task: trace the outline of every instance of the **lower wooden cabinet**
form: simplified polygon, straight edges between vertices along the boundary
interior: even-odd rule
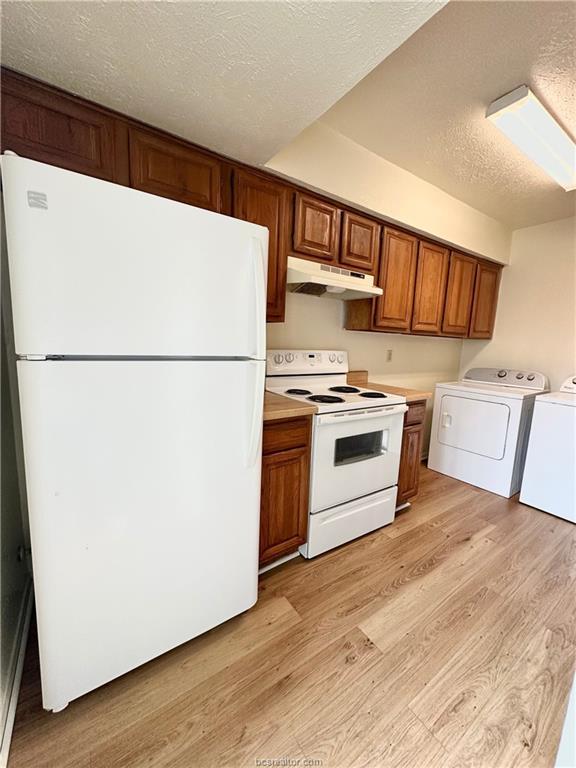
[[[400,463],[398,486],[397,506],[403,505],[418,494],[423,430],[426,406],[425,401],[410,403],[404,418],[404,424]]]
[[[264,426],[260,526],[260,565],[264,565],[283,556],[295,552],[301,544],[305,543],[307,537],[310,460],[311,417],[300,417],[294,419],[266,422]]]

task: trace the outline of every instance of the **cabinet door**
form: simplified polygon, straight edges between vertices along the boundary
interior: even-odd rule
[[[340,210],[334,206],[307,195],[297,192],[295,198],[294,235],[293,247],[295,251],[319,261],[335,263],[339,252],[340,222]]]
[[[75,97],[2,70],[2,92],[1,151],[9,150],[29,158],[69,170],[120,183],[128,183],[127,129],[123,122]]]
[[[469,332],[469,338],[484,339],[492,338],[496,312],[501,271],[501,267],[484,263],[478,263],[477,267],[475,285]]]
[[[287,253],[289,244],[290,190],[283,185],[246,171],[238,170],[234,173],[233,215],[237,218],[267,227],[269,234],[267,301],[267,322],[284,322]]]
[[[405,503],[411,498],[417,495],[419,486],[419,477],[421,457],[421,449],[423,426],[420,424],[404,427],[400,461],[398,487],[397,506]]]
[[[309,450],[307,446],[270,454],[263,456],[262,469],[262,484],[260,534],[260,563],[264,564],[294,551],[306,541],[308,517]]]
[[[220,187],[221,173],[220,162],[215,158],[176,140],[137,129],[130,129],[130,172],[131,186],[137,189],[192,205],[216,211],[221,211],[221,191]]]
[[[473,299],[474,283],[476,274],[477,262],[474,258],[460,253],[452,252],[450,256],[450,262],[446,297],[442,328],[444,334],[452,336],[467,336]]]
[[[377,263],[380,241],[381,226],[375,221],[345,210],[343,214],[341,251],[340,256],[340,262],[343,266],[353,269],[357,269],[374,274],[377,268]]]
[[[413,332],[433,334],[439,334],[441,330],[449,262],[449,253],[448,249],[421,240],[419,247],[414,304],[411,328]]]
[[[374,324],[376,328],[395,331],[409,331],[411,321],[414,297],[418,242],[417,238],[396,230],[385,228],[383,241],[378,284],[384,291],[383,295],[376,300],[374,314]]]

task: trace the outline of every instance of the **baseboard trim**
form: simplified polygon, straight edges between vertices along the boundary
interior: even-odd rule
[[[260,568],[258,573],[260,575],[272,569],[277,567],[290,560],[300,556],[299,550],[295,552],[284,556],[283,556],[269,564],[264,566]]]
[[[13,730],[26,650],[33,604],[33,595],[32,578],[27,585],[22,604],[20,619],[18,650],[15,659],[11,676],[12,681],[10,688],[9,702],[1,740],[0,753],[0,768],[7,768],[10,745]]]

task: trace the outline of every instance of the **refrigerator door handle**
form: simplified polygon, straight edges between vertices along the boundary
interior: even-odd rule
[[[264,360],[266,356],[265,329],[266,305],[266,280],[264,258],[261,241],[255,237],[251,237],[251,243],[252,259],[254,274],[255,304],[255,330],[256,348],[255,359]]]
[[[266,368],[264,361],[250,361],[249,364],[254,368],[254,385],[253,389],[249,394],[249,406],[251,409],[247,455],[247,467],[250,468],[254,466],[260,456],[261,439],[263,426],[263,404]]]

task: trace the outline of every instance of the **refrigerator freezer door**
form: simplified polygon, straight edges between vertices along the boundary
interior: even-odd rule
[[[263,227],[124,187],[15,156],[1,157],[16,353],[22,355],[135,356],[184,356],[265,358],[266,275],[268,231]]]
[[[71,700],[250,608],[257,599],[261,436],[264,363],[259,361],[18,361],[18,368],[36,596],[44,708],[58,711]]]

